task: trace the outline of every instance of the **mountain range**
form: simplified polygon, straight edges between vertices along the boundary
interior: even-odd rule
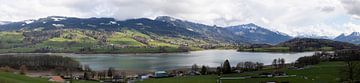
[[[0,31],[18,31],[20,30],[25,31],[44,30],[67,29],[78,29],[93,30],[114,31],[118,31],[126,27],[140,32],[146,34],[155,34],[163,36],[172,37],[178,37],[180,36],[185,37],[198,38],[209,41],[213,43],[229,43],[233,44],[250,43],[263,43],[274,44],[291,39],[291,37],[285,34],[282,34],[278,32],[274,32],[254,24],[253,23],[236,26],[227,27],[223,27],[211,26],[203,24],[191,22],[174,18],[167,16],[159,16],[154,20],[146,18],[131,19],[120,21],[116,20],[113,18],[77,18],[73,17],[53,16],[49,16],[49,17],[37,19],[38,20],[27,20],[18,22],[6,23],[0,25]]]
[[[225,27],[225,29],[232,32],[235,36],[244,37],[244,39],[249,40],[249,42],[255,43],[258,44],[266,43],[271,44],[277,44],[277,43],[286,41],[292,38],[286,34],[280,32],[268,30],[268,29],[261,27],[252,23],[248,24],[246,24],[235,26]]]
[[[105,48],[114,50],[117,47],[163,47],[163,46],[177,48],[184,45],[192,47],[198,47],[202,48],[211,46],[215,46],[222,45],[220,46],[246,44],[270,44],[274,45],[294,38],[278,31],[273,31],[252,23],[226,27],[212,26],[204,24],[187,21],[167,16],[160,16],[154,19],[145,18],[141,18],[122,20],[117,20],[113,18],[82,18],[58,16],[49,16],[49,17],[27,20],[16,22],[10,22],[4,21],[0,22],[0,49],[6,49],[10,51],[14,49],[33,49],[42,50],[46,49],[47,51],[52,50],[70,51],[75,49],[78,50],[85,50],[85,47],[95,49],[101,49]],[[360,41],[354,39],[360,39],[359,33],[354,33],[350,35],[341,35],[333,40],[355,43],[359,44]]]
[[[354,32],[348,35],[342,34],[338,36],[335,38],[334,39],[334,40],[339,41],[347,42],[356,44],[360,44],[360,32]]]

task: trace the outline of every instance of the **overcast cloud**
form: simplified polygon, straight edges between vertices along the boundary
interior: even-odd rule
[[[292,36],[303,35],[337,36],[342,33],[350,33],[354,31],[360,31],[360,0],[0,0],[0,21],[17,21],[29,19],[35,19],[43,17],[52,16],[88,17],[113,17],[119,20],[144,17],[151,18],[158,16],[166,15],[182,19],[211,25],[226,26],[248,23],[254,23],[265,27],[272,30],[275,30],[286,33]]]

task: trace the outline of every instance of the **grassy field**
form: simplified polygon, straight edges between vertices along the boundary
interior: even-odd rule
[[[17,75],[12,73],[4,72],[0,72],[0,83],[52,83],[50,82],[46,79],[38,78],[33,78],[22,75]]]
[[[259,83],[269,81],[285,82],[296,83],[338,83],[340,79],[341,76],[339,70],[343,67],[344,63],[340,62],[323,62],[317,65],[311,66],[302,70],[298,70],[282,69],[281,70],[285,71],[289,75],[297,75],[293,77],[279,78],[252,78],[246,79],[228,80],[224,80],[221,82],[226,83]],[[183,77],[167,78],[153,79],[149,79],[142,81],[137,82],[139,83],[216,83],[217,76],[215,75],[205,75],[201,76],[191,76]],[[239,74],[229,74],[223,76],[225,77],[230,77],[251,76],[258,76],[260,73],[273,71],[275,70],[270,69],[267,69],[260,71],[243,73]]]
[[[0,72],[0,83],[57,83],[55,82],[51,82],[47,80],[49,79],[42,78],[38,78],[28,77],[23,75],[19,75],[7,72]],[[73,80],[75,81],[72,81],[72,83],[98,83],[100,82],[92,81],[77,80]]]
[[[137,41],[132,38],[132,35],[119,32],[117,32],[115,33],[108,38],[108,43],[110,44],[119,45],[123,45],[138,46],[145,46],[145,45]],[[129,32],[130,34],[130,31],[126,31]]]

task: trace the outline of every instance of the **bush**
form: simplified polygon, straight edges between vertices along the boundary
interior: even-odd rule
[[[12,67],[6,66],[4,67],[0,67],[0,71],[7,72],[14,72],[14,69],[10,68]]]

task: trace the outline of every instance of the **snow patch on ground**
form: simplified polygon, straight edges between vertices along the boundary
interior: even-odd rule
[[[59,21],[66,20],[66,18],[54,17],[50,18],[53,19],[55,21]]]
[[[53,26],[58,27],[64,27],[66,25],[62,24],[52,24]]]
[[[33,23],[35,21],[33,20],[26,20],[25,23],[28,24]]]
[[[115,21],[110,21],[109,24],[117,24],[117,22]]]
[[[190,28],[185,28],[190,31],[194,31],[194,30]]]

